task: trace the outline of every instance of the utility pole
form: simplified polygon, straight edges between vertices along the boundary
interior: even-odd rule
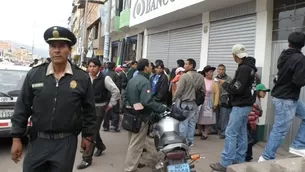
[[[105,21],[104,25],[105,29],[104,28],[105,34],[104,47],[104,51],[103,62],[106,63],[104,62],[109,62],[109,56],[110,52],[109,54],[110,44],[110,30],[111,16],[112,4],[112,0],[108,0],[107,5],[107,12],[105,17]]]
[[[85,3],[84,12],[83,23],[82,38],[81,42],[82,44],[81,55],[81,59],[80,64],[82,63],[85,58],[86,54],[85,53],[85,46],[86,40],[85,42],[86,37],[87,23],[88,7],[88,0],[86,0]]]

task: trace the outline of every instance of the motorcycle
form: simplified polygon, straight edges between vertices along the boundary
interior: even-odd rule
[[[154,141],[156,149],[161,157],[162,157],[155,167],[157,171],[166,172],[197,172],[194,168],[196,166],[192,163],[202,158],[199,154],[189,154],[190,149],[185,138],[179,135],[179,125],[180,121],[171,116],[171,111],[165,111],[161,116],[159,122],[155,124],[154,131]],[[187,161],[191,161],[190,163]]]

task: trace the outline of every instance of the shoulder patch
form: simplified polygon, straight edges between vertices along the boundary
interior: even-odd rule
[[[42,62],[44,63],[40,63],[33,66],[32,68],[35,68],[41,66],[43,66],[50,63]]]

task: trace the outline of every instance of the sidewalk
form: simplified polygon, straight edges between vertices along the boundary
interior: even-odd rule
[[[102,157],[94,158],[92,166],[83,171],[90,172],[106,171],[109,172],[123,172],[127,148],[128,135],[126,131],[122,131],[121,133],[102,132],[101,135],[107,147],[107,149]],[[196,137],[195,146],[191,148],[191,153],[200,153],[202,157],[206,157],[194,163],[197,172],[202,172],[211,171],[209,164],[212,163],[219,162],[221,153],[224,144],[224,140],[220,140],[215,134],[215,136],[211,135],[207,140],[202,140],[198,137]],[[143,155],[142,163],[152,166],[153,162],[152,161],[156,162],[157,154],[152,155],[149,153],[155,149],[151,146],[147,148],[148,152]],[[256,161],[262,152],[264,147],[264,143],[260,143],[255,146],[253,151],[254,155],[254,161]],[[283,150],[279,150],[277,156],[278,159],[289,157],[294,157],[287,152]],[[75,166],[79,163],[81,159],[81,155],[78,150],[76,159]],[[149,172],[152,171],[148,168],[144,168],[139,171],[142,172]],[[153,143],[153,139],[148,139],[150,143]],[[78,171],[75,167],[74,171]]]

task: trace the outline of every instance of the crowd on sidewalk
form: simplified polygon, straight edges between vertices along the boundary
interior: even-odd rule
[[[30,116],[33,124],[29,134],[30,141],[27,155],[24,161],[24,172],[30,171],[52,169],[59,171],[72,171],[77,145],[77,134],[82,133],[83,158],[77,168],[83,170],[92,164],[93,156],[97,157],[101,156],[106,147],[100,135],[100,127],[106,132],[112,131],[117,132],[121,131],[120,121],[123,108],[141,108],[141,122],[147,122],[152,112],[162,113],[175,103],[178,99],[188,103],[188,118],[179,124],[179,134],[187,140],[187,144],[191,147],[195,145],[194,136],[199,135],[202,141],[209,139],[208,134],[219,134],[219,139],[226,139],[220,162],[209,165],[214,171],[225,171],[229,165],[252,160],[252,147],[257,143],[256,124],[259,118],[263,115],[261,101],[270,90],[261,83],[257,71],[255,58],[248,55],[245,46],[241,44],[234,45],[232,49],[233,60],[239,65],[233,78],[226,74],[226,64],[220,64],[216,67],[208,65],[201,70],[197,70],[197,62],[191,58],[177,60],[177,67],[171,70],[167,68],[162,60],[157,60],[153,63],[146,59],[142,59],[117,66],[112,62],[102,64],[98,58],[92,58],[80,68],[69,61],[68,57],[71,52],[71,48],[76,42],[75,35],[65,28],[54,26],[45,31],[44,37],[50,48],[50,61],[34,66],[25,79],[15,110],[12,120],[12,129],[13,143],[11,151],[13,160],[17,162],[21,159],[22,148],[21,139],[26,131],[26,122]],[[305,84],[305,58],[301,51],[305,41],[305,34],[294,31],[288,38],[289,48],[283,51],[278,60],[278,74],[274,79],[275,85],[271,92],[272,100],[275,107],[275,122],[264,151],[259,161],[274,159],[276,152],[288,131],[288,130],[295,115],[303,120],[298,134],[291,146],[290,152],[301,156],[305,154],[304,132],[305,128],[305,105],[299,98],[300,90]],[[145,149],[144,145],[148,135],[154,136],[154,129],[141,124],[139,133],[129,132],[128,148],[124,171],[133,172],[146,165],[139,164],[140,157]]]

